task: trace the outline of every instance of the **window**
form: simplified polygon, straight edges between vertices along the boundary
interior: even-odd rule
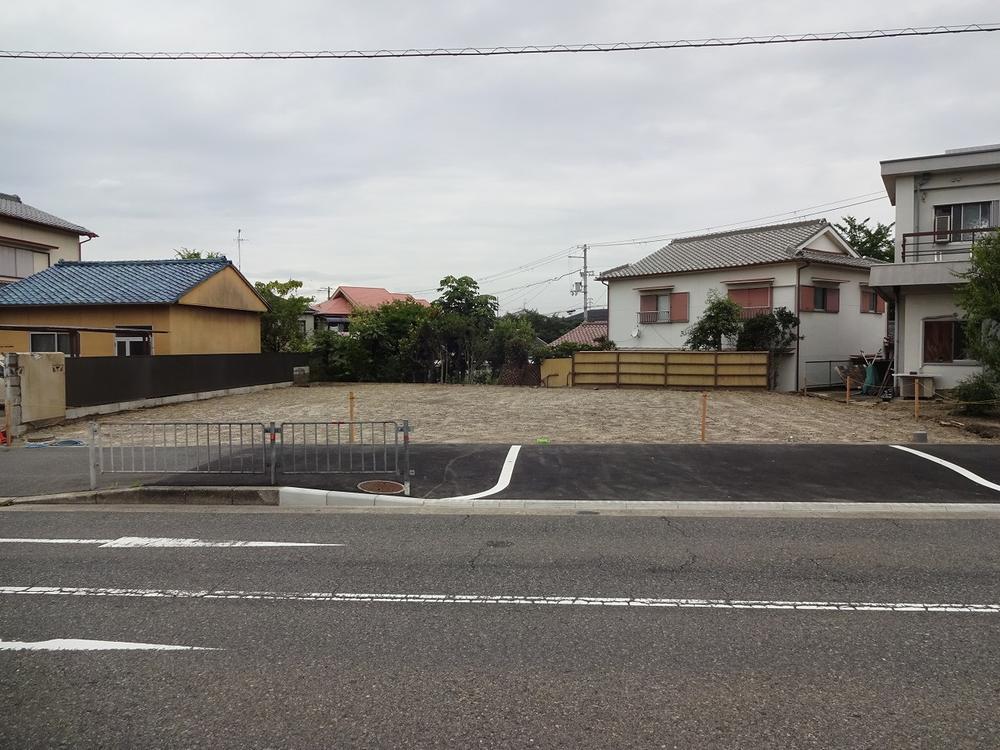
[[[306,321],[303,317],[298,320],[299,333],[303,336],[305,336],[307,332],[307,326]]]
[[[741,316],[745,319],[754,317],[758,315],[771,313],[772,305],[771,286],[764,287],[734,288],[728,289],[728,298],[740,305],[742,312]]]
[[[885,303],[873,289],[861,288],[861,300],[860,313],[869,313],[882,314],[885,310]]]
[[[69,333],[44,332],[37,333],[33,332],[29,334],[30,350],[32,353],[39,352],[62,352],[68,356],[72,355],[71,341],[71,337]]]
[[[636,316],[639,324],[667,323],[688,322],[689,292],[676,292],[661,290],[640,293],[640,309]]]
[[[818,312],[835,313],[839,312],[840,291],[838,287],[830,286],[817,286],[801,285],[799,291],[799,312],[814,311]]]
[[[964,321],[948,320],[941,321],[924,321],[923,346],[923,363],[948,363],[956,361],[972,359],[968,351],[965,333],[965,325]]]
[[[115,340],[116,356],[143,356],[152,354],[152,335],[144,337],[138,330],[145,330],[152,331],[152,326],[132,325],[128,326],[115,326],[119,329],[131,329],[116,333]]]
[[[47,253],[42,253],[1,243],[0,241],[0,275],[19,279],[28,277],[36,272],[36,259],[40,262],[37,270],[48,267],[49,263]]]
[[[974,239],[973,234],[958,232],[964,229],[980,229],[992,226],[991,215],[991,201],[935,206],[934,223],[936,242],[968,242]]]

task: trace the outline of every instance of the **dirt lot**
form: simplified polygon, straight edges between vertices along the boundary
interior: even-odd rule
[[[532,443],[541,438],[560,443],[647,443],[698,442],[700,393],[688,391],[556,389],[394,384],[323,384],[307,388],[289,388],[147,409],[103,418],[115,422],[308,421],[347,420],[349,391],[357,396],[357,420],[410,419],[416,442]],[[985,439],[958,427],[941,425],[940,420],[954,420],[941,405],[921,404],[926,417],[918,422],[913,417],[911,401],[888,405],[853,401],[848,405],[823,398],[753,391],[717,391],[709,395],[708,439],[713,442],[908,442],[915,429],[926,429],[932,442],[980,442]],[[86,437],[85,420],[36,433],[61,437]]]

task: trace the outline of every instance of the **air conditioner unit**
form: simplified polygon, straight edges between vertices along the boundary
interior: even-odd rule
[[[951,239],[951,216],[947,215],[940,215],[934,217],[934,243],[948,243]]]

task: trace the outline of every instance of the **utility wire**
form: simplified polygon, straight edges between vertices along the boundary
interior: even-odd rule
[[[280,60],[470,57],[637,51],[693,48],[705,48],[821,42],[864,41],[892,38],[948,35],[1000,31],[1000,23],[973,24],[792,34],[784,34],[661,41],[512,46],[482,47],[295,51],[165,52],[113,51],[0,51],[0,58],[31,59],[91,60]]]

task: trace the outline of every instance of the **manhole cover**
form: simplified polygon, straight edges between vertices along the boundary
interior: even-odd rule
[[[405,488],[404,485],[398,482],[389,480],[369,480],[361,482],[357,485],[358,489],[364,492],[375,494],[398,494],[403,492]]]

